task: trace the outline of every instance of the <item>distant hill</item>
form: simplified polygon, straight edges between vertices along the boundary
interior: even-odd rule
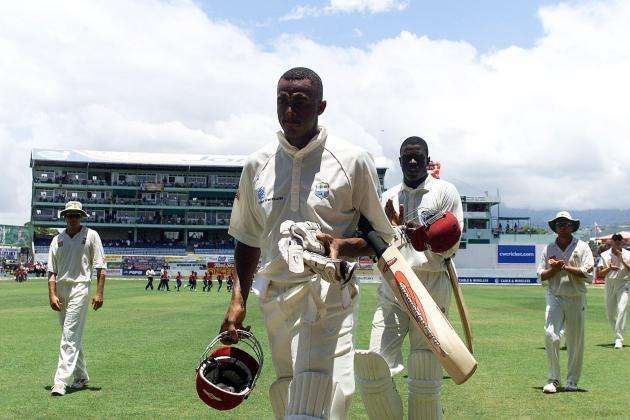
[[[630,209],[595,209],[582,211],[576,210],[571,212],[573,217],[580,219],[582,227],[591,226],[596,222],[601,226],[620,227],[625,225],[630,226]],[[500,217],[514,217],[518,216],[531,218],[532,224],[539,226],[546,226],[548,220],[555,216],[557,210],[538,210],[511,208],[500,205]]]

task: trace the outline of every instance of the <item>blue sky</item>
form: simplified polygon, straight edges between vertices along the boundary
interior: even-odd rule
[[[330,45],[363,47],[379,40],[396,36],[402,31],[408,31],[434,39],[463,40],[475,46],[480,54],[514,45],[526,48],[533,46],[536,40],[543,35],[543,29],[537,15],[539,7],[559,2],[526,0],[484,0],[470,1],[454,0],[432,1],[410,0],[407,7],[401,11],[396,10],[379,13],[340,13],[289,21],[279,21],[279,18],[290,12],[294,7],[305,5],[324,7],[327,1],[238,1],[230,2],[224,1],[196,0],[210,18],[229,21],[248,31],[255,40],[262,45],[284,33],[301,33],[319,43]]]

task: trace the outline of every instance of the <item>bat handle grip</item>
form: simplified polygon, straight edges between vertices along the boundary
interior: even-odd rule
[[[368,220],[361,214],[359,221],[358,226],[359,231],[361,232],[362,236],[374,250],[377,257],[380,258],[385,251],[389,246],[383,239],[374,229]]]

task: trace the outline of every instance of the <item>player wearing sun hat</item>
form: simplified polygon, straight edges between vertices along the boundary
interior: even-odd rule
[[[82,343],[82,335],[89,304],[89,289],[92,269],[97,269],[97,289],[92,300],[94,311],[102,307],[106,265],[102,242],[97,232],[81,225],[81,218],[88,216],[79,201],[70,201],[60,213],[66,222],[66,229],[53,238],[49,249],[48,266],[48,278],[49,300],[51,308],[58,312],[62,330],[58,364],[51,393],[54,397],[64,395],[68,385],[72,388],[84,388],[89,380]],[[70,385],[70,380],[74,375],[74,382]]]
[[[548,284],[545,329],[545,340],[548,363],[548,381],[543,388],[544,393],[555,393],[560,384],[560,366],[559,362],[560,344],[560,332],[564,325],[564,330],[568,356],[568,370],[565,391],[576,391],[583,364],[584,326],[586,302],[586,283],[592,283],[593,256],[591,250],[587,244],[573,236],[580,226],[579,219],[573,219],[568,211],[560,211],[549,223],[550,228],[558,235],[555,241],[547,245],[542,253],[537,271],[539,278]]]

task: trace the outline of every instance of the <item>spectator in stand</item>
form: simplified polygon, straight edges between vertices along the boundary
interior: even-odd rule
[[[151,267],[145,272],[147,279],[147,283],[145,287],[145,290],[148,290],[149,288],[152,290],[154,289],[153,284],[153,277],[155,276],[155,272]]]
[[[180,288],[182,284],[182,275],[180,271],[178,271],[176,277],[176,286],[178,293],[180,290]]]

